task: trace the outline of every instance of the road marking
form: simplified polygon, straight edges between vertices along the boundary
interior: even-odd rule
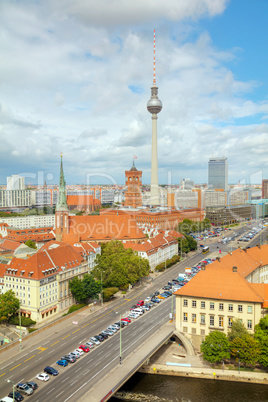
[[[92,323],[98,320],[98,318],[92,321],[90,322]]]
[[[68,379],[70,378],[68,377],[63,380],[61,381],[64,382]]]
[[[90,324],[87,324],[82,327],[83,328],[84,328],[88,326]]]
[[[0,368],[3,369],[8,366],[12,364],[13,363],[15,362],[14,361],[10,362],[6,365]]]
[[[19,365],[15,366],[8,371],[11,371],[16,368],[20,366],[21,364],[22,363],[18,364]]]
[[[48,394],[54,390],[56,388],[53,388],[49,391],[47,391],[47,395]]]
[[[72,332],[73,335],[75,333],[81,330],[79,329],[75,330],[77,331]],[[63,339],[65,339],[64,337]]]
[[[36,356],[34,355],[24,361],[25,362],[29,360],[34,357]]]
[[[54,343],[50,346],[53,346],[61,341],[58,341]]]
[[[60,392],[57,396],[56,394],[56,398],[61,395],[64,391]]]
[[[0,375],[0,377],[1,377],[7,373],[4,373]]]
[[[41,351],[39,352],[38,353],[38,354],[42,353],[44,351],[48,349],[43,347],[38,347],[37,349]]]
[[[77,372],[80,370],[81,370],[82,367],[81,367],[76,370],[74,371]]]
[[[43,344],[45,345],[51,341],[48,341]]]
[[[70,334],[68,335],[61,339],[65,339],[70,336]]]

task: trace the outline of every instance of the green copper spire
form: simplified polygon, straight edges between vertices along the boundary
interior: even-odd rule
[[[64,176],[62,159],[62,155],[61,154],[61,159],[60,176],[59,189],[59,193],[56,207],[56,211],[68,211],[68,208],[66,196],[66,184]]]

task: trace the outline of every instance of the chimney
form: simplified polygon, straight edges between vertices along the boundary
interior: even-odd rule
[[[237,272],[237,266],[233,266],[232,270],[233,272]]]
[[[201,264],[201,270],[205,270],[206,266],[205,264]]]
[[[220,257],[216,257],[216,259],[219,263],[221,260],[221,258]]]

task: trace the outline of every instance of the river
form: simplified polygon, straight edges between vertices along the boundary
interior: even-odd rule
[[[205,380],[171,376],[153,375],[137,373],[119,390],[123,393],[123,397],[114,397],[109,400],[112,402],[126,401],[145,402],[219,402],[268,402],[268,385],[253,384],[213,380]]]

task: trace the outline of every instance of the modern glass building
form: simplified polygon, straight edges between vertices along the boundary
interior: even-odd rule
[[[211,189],[220,189],[227,190],[228,188],[228,165],[227,158],[222,157],[224,158],[213,158],[209,159],[208,166],[208,188]]]

